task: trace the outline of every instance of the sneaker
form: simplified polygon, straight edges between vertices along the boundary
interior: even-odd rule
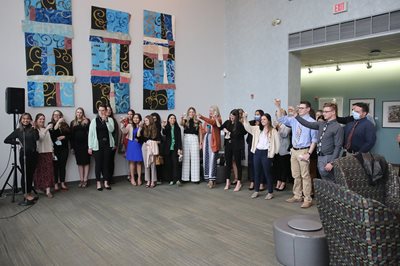
[[[176,184],[178,187],[182,186],[182,183],[179,181],[177,181]]]
[[[272,193],[268,193],[265,198],[265,200],[269,200],[273,198],[274,197]]]
[[[302,205],[301,204],[301,208],[308,208],[312,206],[314,204],[310,201],[304,201]]]
[[[258,192],[254,192],[251,196],[252,199],[253,197],[253,199],[258,197],[259,195],[259,193]]]
[[[290,198],[285,201],[289,203],[302,202],[303,201],[302,198],[295,198],[294,196]]]
[[[169,185],[174,185],[174,182],[172,181],[170,181]]]

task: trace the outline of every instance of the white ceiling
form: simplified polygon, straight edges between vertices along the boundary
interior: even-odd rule
[[[390,58],[400,58],[400,33],[366,39],[317,47],[305,49],[293,52],[301,58],[301,63],[302,67],[305,67],[321,65],[325,65],[348,62],[378,60]],[[381,52],[377,55],[369,55],[372,50],[380,50]]]

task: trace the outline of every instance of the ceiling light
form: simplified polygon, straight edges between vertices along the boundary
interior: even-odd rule
[[[313,72],[310,66],[308,69],[308,73],[311,74]]]
[[[372,66],[370,62],[367,62],[366,65],[367,70],[368,69],[372,68]]]
[[[341,69],[337,63],[336,67],[336,71],[340,71]]]

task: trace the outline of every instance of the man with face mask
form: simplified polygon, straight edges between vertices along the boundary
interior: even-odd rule
[[[344,129],[345,134],[344,143],[344,147],[348,153],[355,153],[359,152],[364,153],[368,152],[372,149],[375,144],[376,140],[376,129],[373,124],[373,123],[368,120],[367,115],[369,111],[369,106],[365,103],[360,102],[354,104],[352,110],[352,116],[354,119],[354,121],[347,123]]]

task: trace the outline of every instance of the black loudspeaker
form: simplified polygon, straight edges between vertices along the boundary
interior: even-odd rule
[[[24,88],[7,87],[6,90],[6,106],[6,112],[9,114],[23,114],[25,111],[25,92]]]

